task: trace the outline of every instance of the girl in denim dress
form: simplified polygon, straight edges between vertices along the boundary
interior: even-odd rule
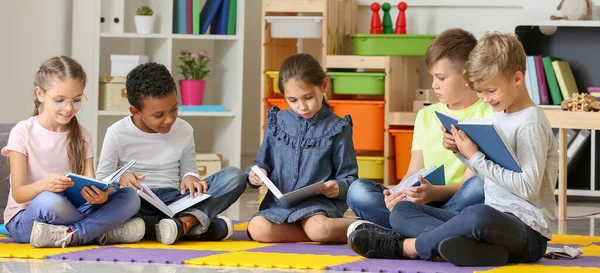
[[[347,189],[358,176],[358,167],[352,139],[352,122],[350,116],[340,118],[333,113],[324,98],[329,82],[326,74],[316,59],[308,54],[297,54],[289,57],[281,64],[278,86],[292,110],[282,111],[274,105],[268,112],[267,123],[263,142],[254,162],[284,194],[321,181],[327,181],[319,190],[319,194],[288,209],[269,191],[260,205],[259,211],[248,223],[248,233],[254,240],[262,242],[294,242],[309,241],[333,243],[347,243],[346,232],[349,225],[356,220],[342,217],[348,208],[346,204]],[[250,186],[256,188],[263,184],[257,175],[248,168]]]

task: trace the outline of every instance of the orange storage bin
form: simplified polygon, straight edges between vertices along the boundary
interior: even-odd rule
[[[342,118],[346,115],[350,115],[353,122],[353,141],[355,150],[374,151],[382,151],[384,148],[384,109],[385,101],[342,100],[330,100],[328,102],[331,106],[334,113]]]
[[[390,129],[389,132],[394,138],[394,147],[396,170],[396,178],[399,180],[403,178],[408,168],[410,162],[413,136],[413,129]]]
[[[277,98],[269,98],[271,99],[266,99],[267,105],[267,109],[265,110],[269,110],[273,105],[279,106],[277,107],[281,110],[289,110],[290,108],[290,107],[286,101],[285,99]]]

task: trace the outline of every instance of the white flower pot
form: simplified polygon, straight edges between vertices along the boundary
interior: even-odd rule
[[[150,16],[144,16],[136,15],[134,19],[137,33],[143,34],[152,33],[154,28],[155,16],[154,15]]]

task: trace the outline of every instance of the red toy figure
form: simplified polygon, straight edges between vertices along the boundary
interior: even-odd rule
[[[375,2],[371,5],[371,9],[373,12],[371,22],[370,34],[381,34],[382,32],[382,26],[381,19],[379,13],[379,11],[381,7],[379,3]]]
[[[399,13],[396,22],[396,26],[394,32],[396,34],[406,34],[406,22],[405,11],[407,8],[407,4],[404,2],[400,2],[398,5]]]

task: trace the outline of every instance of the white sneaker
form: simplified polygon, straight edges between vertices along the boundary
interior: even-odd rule
[[[155,232],[157,241],[158,241],[166,245],[170,245],[174,243],[180,239],[183,235],[183,225],[181,221],[177,218],[167,218],[159,221],[159,223],[155,225]]]
[[[61,225],[53,225],[35,221],[33,225],[30,240],[30,245],[37,248],[50,247],[60,247],[64,248],[70,243],[72,236],[77,230],[72,231],[68,233],[69,227]]]
[[[106,233],[102,234],[98,239],[98,242],[102,245],[106,244],[123,243],[133,243],[138,242],[144,237],[145,233],[145,223],[142,218],[136,217],[138,218],[132,218]]]

